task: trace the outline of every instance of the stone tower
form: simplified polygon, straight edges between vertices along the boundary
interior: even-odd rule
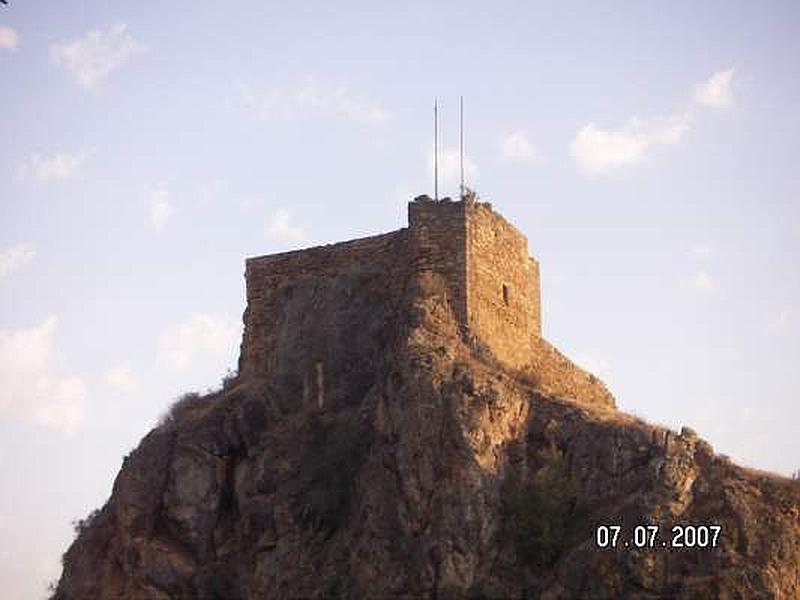
[[[487,204],[468,200],[458,201],[434,201],[423,195],[408,205],[409,245],[416,268],[429,269],[442,275],[448,283],[452,306],[461,324],[485,343],[499,359],[514,367],[522,367],[530,362],[533,340],[541,336],[540,282],[538,261],[528,256],[527,238]]]

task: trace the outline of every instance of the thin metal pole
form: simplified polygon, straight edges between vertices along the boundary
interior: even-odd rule
[[[434,109],[434,199],[438,201],[438,100],[435,98]]]
[[[463,96],[460,96],[460,198],[463,199],[464,197],[464,147],[463,124]]]

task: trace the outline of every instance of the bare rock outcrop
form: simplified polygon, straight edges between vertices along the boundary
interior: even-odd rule
[[[325,402],[320,403],[300,380],[240,380],[213,394],[185,399],[125,460],[107,503],[81,525],[77,538],[67,552],[55,599],[118,598],[487,597],[492,598],[800,598],[800,492],[796,482],[740,468],[720,457],[688,428],[679,433],[647,424],[616,410],[591,381],[584,398],[580,379],[566,383],[577,397],[569,397],[541,367],[522,372],[505,369],[461,331],[448,303],[445,286],[434,275],[411,280],[397,306],[375,302],[354,311],[344,299],[371,281],[354,278],[299,292],[287,302],[285,318],[313,333],[323,321],[303,317],[311,303],[330,295],[325,321],[335,324],[334,346],[347,358],[333,363]],[[664,548],[661,540],[672,542],[672,526],[721,526],[716,547]],[[658,545],[648,549],[631,544],[635,526],[658,525]],[[598,527],[621,526],[617,547],[598,548]],[[315,342],[297,339],[284,348],[289,362],[294,344]]]

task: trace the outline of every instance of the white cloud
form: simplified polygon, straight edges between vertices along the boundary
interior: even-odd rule
[[[77,377],[67,377],[45,384],[45,387],[40,387],[39,392],[48,394],[48,398],[37,406],[34,412],[34,418],[40,423],[69,435],[75,434],[85,421],[85,407],[86,387],[81,379]]]
[[[692,288],[701,292],[710,292],[715,290],[717,286],[716,282],[708,272],[704,271],[700,271],[696,273],[691,282],[691,286]]]
[[[264,120],[278,118],[287,119],[311,115],[333,116],[346,118],[364,124],[375,124],[385,121],[390,114],[387,110],[379,106],[355,97],[344,86],[329,86],[321,84],[308,77],[302,84],[288,88],[275,88],[262,92],[256,92],[247,84],[238,85],[238,94],[240,102],[248,109],[252,111],[259,120]]]
[[[65,68],[82,87],[88,89],[123,65],[133,56],[143,51],[144,47],[135,40],[128,31],[126,24],[115,24],[106,31],[91,31],[82,38],[68,43],[51,45],[51,56],[56,65]]]
[[[541,155],[538,150],[534,148],[523,131],[515,131],[505,136],[500,143],[502,159],[511,162],[535,163],[541,160]]]
[[[133,372],[129,364],[122,364],[113,367],[107,370],[104,378],[107,385],[120,392],[125,393],[133,393],[139,390],[140,386],[140,382]]]
[[[0,25],[0,48],[15,51],[18,47],[19,37],[16,31],[11,27]]]
[[[240,337],[241,327],[236,322],[205,314],[195,314],[185,321],[170,328],[159,337],[158,344],[158,361],[176,370],[186,369],[196,358],[203,356],[212,356],[218,358],[234,355]]]
[[[63,373],[53,347],[58,321],[57,317],[50,317],[36,327],[15,331],[0,330],[0,391],[0,413],[16,414],[67,434],[74,434],[81,426],[85,419],[86,386],[79,377]]]
[[[39,181],[46,183],[51,180],[70,178],[84,165],[88,157],[88,152],[81,151],[73,153],[63,152],[45,156],[35,155],[27,162],[21,165],[17,171],[17,177],[21,180],[30,175]]]
[[[457,197],[460,180],[460,152],[458,148],[445,148],[440,149],[438,169],[439,192],[439,196],[442,197],[450,193]],[[465,152],[464,159],[464,182],[467,187],[474,188],[474,183],[477,173],[477,166],[469,156]],[[428,165],[430,176],[433,177],[434,167],[434,148],[431,144],[428,157]]]
[[[696,87],[694,99],[700,105],[713,108],[727,108],[733,103],[732,84],[735,69],[731,68],[713,74],[704,82]]]
[[[151,222],[156,231],[162,231],[174,212],[170,199],[170,193],[163,187],[158,187],[150,193],[150,216]]]
[[[696,261],[695,268],[699,268],[689,280],[688,285],[689,288],[701,293],[710,293],[717,289],[717,282],[707,269],[712,259],[716,252],[716,248],[710,244],[706,243],[697,243],[690,247],[688,253],[690,257]]]
[[[8,248],[0,253],[0,281],[30,262],[35,256],[35,251],[29,244],[20,244]]]
[[[646,152],[655,146],[664,145],[672,145],[678,143],[689,128],[689,113],[648,120],[632,118],[622,128],[603,130],[591,122],[579,130],[570,147],[571,156],[581,167],[590,172],[600,173],[639,162],[643,159]]]
[[[766,328],[768,333],[772,335],[779,336],[789,333],[792,326],[793,316],[790,310],[784,309],[768,316]]]
[[[291,215],[284,209],[277,209],[267,222],[266,232],[269,237],[285,242],[301,242],[307,239],[303,230],[292,223]]]
[[[580,128],[570,146],[570,154],[580,167],[590,172],[601,173],[625,166],[641,162],[648,151],[657,146],[677,144],[688,130],[694,110],[689,110],[664,117],[652,119],[631,118],[623,126],[616,128],[602,128],[591,122]],[[732,82],[734,68],[715,73],[704,82],[696,87],[693,104],[702,106],[718,108],[729,106],[732,102]]]

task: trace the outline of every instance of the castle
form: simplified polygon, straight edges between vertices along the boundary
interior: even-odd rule
[[[247,259],[246,264],[247,307],[244,317],[245,328],[238,371],[243,378],[267,378],[306,399],[335,398],[338,378],[346,377],[352,390],[354,379],[369,381],[368,374],[380,357],[385,325],[403,292],[403,285],[415,274],[429,273],[439,277],[445,282],[447,301],[461,329],[482,342],[499,361],[513,369],[531,369],[553,392],[613,405],[613,400],[601,382],[578,368],[542,339],[539,264],[528,255],[527,238],[485,202],[479,202],[471,192],[458,201],[420,196],[408,204],[408,227],[381,235],[323,246]]]

